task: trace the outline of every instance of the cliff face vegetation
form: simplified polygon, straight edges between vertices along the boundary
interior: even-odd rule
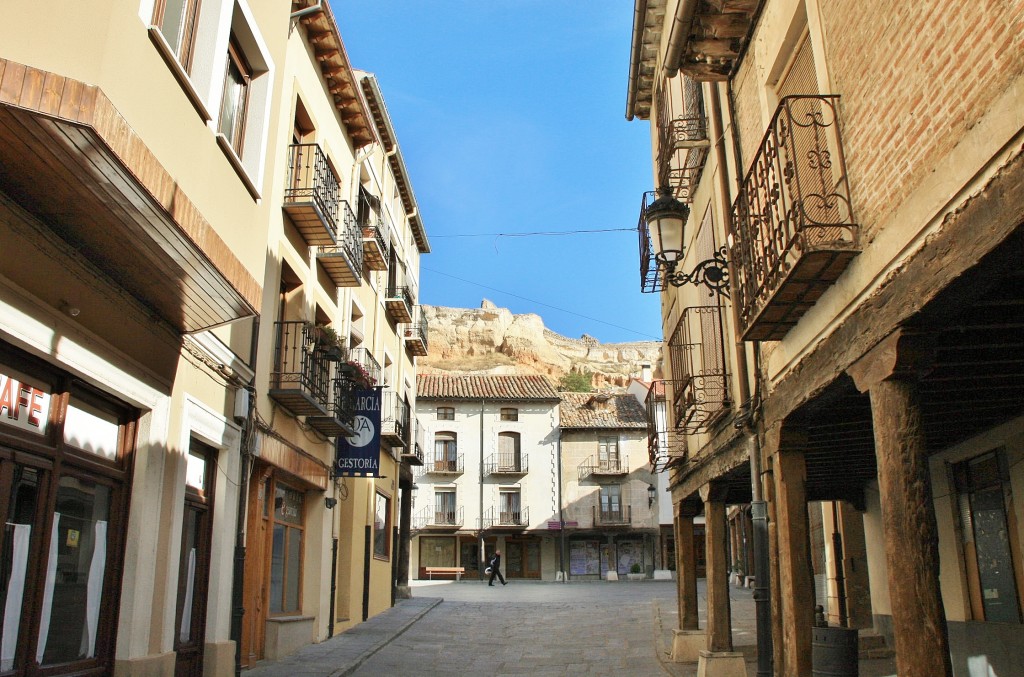
[[[535,374],[548,376],[556,383],[567,373],[592,373],[594,389],[623,388],[630,377],[643,377],[645,364],[649,369],[646,378],[662,376],[662,343],[654,341],[603,344],[586,334],[578,339],[571,339],[546,329],[540,316],[533,314],[514,315],[508,310],[485,300],[478,309],[422,306],[429,325],[429,355],[419,360],[419,372],[424,373]]]

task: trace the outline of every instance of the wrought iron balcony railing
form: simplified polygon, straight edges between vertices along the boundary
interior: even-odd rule
[[[397,284],[389,284],[385,301],[385,307],[387,312],[391,319],[397,323],[411,323],[413,320],[413,312],[415,304],[415,292],[411,287],[402,285]]]
[[[402,449],[400,459],[412,466],[423,466],[424,462],[424,454],[423,450],[426,448],[426,429],[422,425],[418,419],[414,419],[412,427],[413,429],[413,444]]]
[[[690,202],[705,165],[710,144],[707,132],[707,121],[704,109],[701,84],[686,75],[681,75],[670,88],[663,90],[659,99],[657,164],[659,185],[671,188],[675,197],[684,202]],[[670,109],[672,100],[682,103],[678,110]],[[669,89],[682,89],[674,99]]]
[[[271,372],[269,396],[296,415],[327,416],[333,358],[329,357],[326,349],[319,344],[315,336],[315,327],[304,321],[275,322],[276,339],[273,368]]]
[[[606,509],[595,505],[593,508],[593,523],[596,525],[626,525],[631,524],[631,506],[623,506],[616,509]]]
[[[365,264],[368,270],[380,271],[387,270],[389,253],[387,231],[379,199],[371,195],[361,188],[359,192],[357,218],[362,238]]]
[[[838,95],[797,95],[784,97],[772,119],[733,206],[735,237],[731,252],[735,277],[733,285],[744,340],[779,340],[839,277],[860,250],[859,228],[854,219],[838,114]]]
[[[606,476],[614,476],[628,474],[628,457],[619,457],[606,459],[595,456],[591,456],[578,466],[578,478],[580,482],[593,475]]]
[[[428,322],[421,305],[416,305],[413,315],[413,322],[405,326],[404,331],[405,344],[408,350],[415,356],[426,356],[428,353]]]
[[[356,404],[355,391],[357,386],[350,379],[343,376],[337,376],[331,380],[331,397],[328,403],[326,416],[307,416],[307,423],[322,434],[329,437],[347,436],[355,433],[354,424]]]
[[[337,222],[339,210],[340,194],[339,182],[319,144],[293,144],[289,146],[289,160],[287,181],[284,199],[284,208],[291,217],[297,228],[309,245],[334,245],[337,240]]]
[[[504,509],[492,507],[485,512],[483,520],[483,529],[506,528],[524,528],[530,525],[528,507],[522,507],[518,509]]]
[[[366,378],[370,381],[369,385],[381,385],[381,368],[379,363],[367,347],[359,346],[348,350],[348,359],[349,363],[354,363],[361,368]]]
[[[335,232],[335,241],[318,247],[316,253],[316,258],[337,286],[342,287],[360,286],[361,282],[363,259],[363,249],[361,232],[354,215],[346,201],[341,201],[340,208],[341,219]]]
[[[427,459],[423,468],[423,473],[432,474],[458,475],[464,473],[464,454],[459,454],[455,457],[441,456],[436,455]]]
[[[699,306],[685,308],[668,343],[669,353],[669,368],[673,379],[666,384],[671,392],[675,428],[681,432],[694,433],[706,431],[717,418],[728,410],[731,401],[723,336],[723,320],[720,306]]]
[[[391,446],[404,446],[408,445],[409,425],[411,414],[410,407],[407,401],[401,398],[396,391],[386,389],[382,392],[381,417],[381,431],[382,441]]]
[[[484,462],[484,475],[521,475],[528,473],[528,467],[527,456],[519,453],[500,452],[489,455]]]
[[[653,472],[658,473],[666,470],[673,452],[678,453],[670,444],[678,444],[677,436],[672,435],[668,423],[668,418],[666,398],[666,386],[664,381],[659,380],[653,382],[645,400],[645,404],[648,427],[648,453]]]
[[[414,521],[414,528],[418,529],[445,528],[457,528],[462,526],[464,522],[464,506],[459,506],[450,508],[438,508],[434,506],[428,506],[418,512]]]

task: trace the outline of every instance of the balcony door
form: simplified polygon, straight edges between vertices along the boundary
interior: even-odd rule
[[[455,524],[456,514],[456,493],[453,489],[449,491],[435,491],[435,524],[442,525],[451,525]]]
[[[434,467],[435,471],[440,472],[454,472],[456,469],[457,457],[457,438],[455,433],[451,432],[438,432],[435,436],[435,444]]]
[[[503,525],[521,525],[521,496],[519,490],[513,491],[500,491],[499,523]]]
[[[600,488],[600,520],[603,522],[615,523],[622,522],[622,512],[620,487],[617,485],[607,485]]]
[[[601,471],[618,471],[620,464],[618,438],[613,436],[606,436],[599,438],[599,453],[598,455],[599,467]]]
[[[513,432],[503,432],[498,434],[498,447],[499,451],[498,462],[498,472],[517,472],[521,469],[520,434]]]

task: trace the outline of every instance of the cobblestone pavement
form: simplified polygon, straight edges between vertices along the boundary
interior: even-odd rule
[[[490,586],[474,581],[430,585],[418,584],[413,588],[414,596],[442,597],[442,602],[353,673],[360,676],[397,675],[536,675],[540,676],[597,675],[665,676],[653,639],[655,601],[674,600],[674,582],[533,583],[513,580],[506,586]]]

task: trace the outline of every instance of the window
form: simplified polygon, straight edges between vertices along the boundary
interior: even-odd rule
[[[455,420],[455,411],[454,407],[443,407],[437,407],[437,420]]]
[[[600,487],[600,511],[601,515],[600,520],[603,522],[623,522],[620,489],[619,485],[608,485]]]
[[[520,445],[520,434],[513,432],[503,432],[498,434],[498,470],[507,472],[512,471],[517,471],[521,468]]]
[[[229,43],[228,57],[218,132],[224,135],[237,155],[241,158],[248,95],[252,72],[243,53],[233,38]]]
[[[435,490],[435,519],[434,523],[438,525],[456,525],[456,491],[453,489]]]
[[[374,523],[373,553],[376,558],[383,559],[387,559],[390,555],[391,508],[389,498],[383,494],[378,492],[376,496]]]
[[[609,471],[618,471],[620,463],[617,437],[611,436],[603,436],[599,438],[599,465],[601,470]]]
[[[1008,528],[1008,505],[1010,501],[1009,471],[1005,455],[1001,449],[958,463],[952,467],[959,508],[962,551],[965,561],[973,620],[1021,623],[1021,603],[1015,579],[1015,567],[1020,565],[1015,559]]]
[[[502,490],[499,495],[499,523],[503,525],[519,525],[522,523],[521,518],[521,497],[520,492],[517,488],[516,490]]]
[[[435,434],[435,439],[434,470],[440,472],[454,472],[457,468],[457,435],[453,432],[440,432]]]
[[[271,566],[270,577],[270,613],[293,613],[301,610],[300,600],[304,521],[304,493],[278,483],[274,487]]]
[[[503,421],[518,421],[518,409],[514,408],[501,408],[500,413],[500,419]]]
[[[199,0],[157,0],[154,10],[153,24],[158,27],[182,67],[186,72],[190,72],[195,36],[196,21],[198,16]]]

